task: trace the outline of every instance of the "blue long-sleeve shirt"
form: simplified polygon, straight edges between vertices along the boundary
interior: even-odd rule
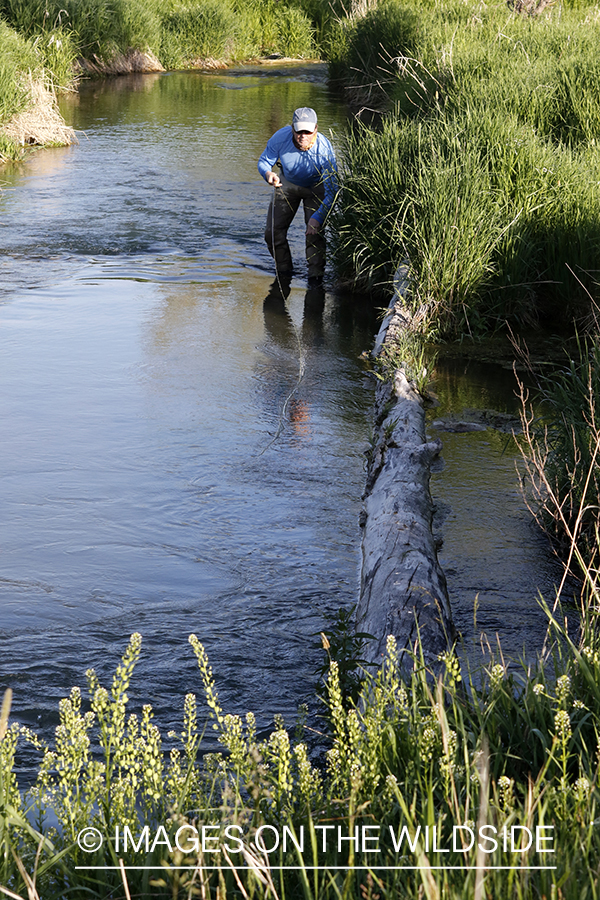
[[[259,173],[265,178],[276,162],[280,162],[284,177],[293,184],[303,187],[313,187],[322,182],[326,193],[323,202],[313,216],[323,225],[323,223],[335,199],[338,188],[337,169],[334,150],[328,139],[322,133],[317,133],[316,141],[308,150],[300,151],[294,143],[292,126],[288,125],[278,130],[269,140],[258,162]]]

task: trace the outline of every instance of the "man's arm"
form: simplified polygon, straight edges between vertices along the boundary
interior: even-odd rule
[[[316,234],[322,227],[337,196],[339,188],[337,167],[334,152],[328,140],[327,145],[329,153],[325,163],[322,165],[321,172],[322,183],[324,186],[324,199],[321,205],[309,220],[306,231],[306,235]]]
[[[280,139],[282,128],[269,139],[265,149],[259,158],[258,163],[258,171],[268,184],[276,187],[280,186],[281,182],[278,175],[272,171],[272,166],[276,163],[279,158],[280,152]]]

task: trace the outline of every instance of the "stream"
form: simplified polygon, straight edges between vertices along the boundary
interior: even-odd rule
[[[318,634],[340,607],[349,608],[357,601],[364,452],[370,431],[373,384],[358,357],[373,345],[378,316],[367,301],[328,289],[324,297],[306,290],[301,222],[294,223],[291,245],[299,267],[286,305],[267,300],[275,272],[262,238],[270,193],[256,172],[256,161],[269,136],[301,105],[317,108],[322,131],[341,132],[346,110],[328,91],[323,66],[269,67],[202,74],[194,72],[124,77],[86,84],[62,101],[62,112],[78,133],[79,145],[36,153],[2,172],[0,200],[0,349],[3,449],[0,472],[0,688],[13,687],[15,716],[48,738],[58,720],[58,703],[92,666],[107,685],[133,631],[143,634],[143,651],[129,691],[133,708],[152,703],[160,730],[180,729],[185,692],[202,693],[199,671],[186,638],[193,631],[205,644],[225,711],[254,711],[263,729],[277,713],[292,725],[298,705],[311,699],[323,656]],[[546,549],[519,500],[513,452],[495,432],[440,434],[430,420],[430,432],[443,439],[445,468],[431,479],[434,497],[446,511],[441,561],[447,572],[455,620],[468,641],[502,631],[504,652],[519,656],[525,638],[530,653],[542,644],[544,623],[534,597],[556,577]],[[462,405],[501,408],[515,402],[494,371],[462,371],[458,363],[439,364],[440,415]],[[479,624],[473,628],[473,598],[479,592]]]

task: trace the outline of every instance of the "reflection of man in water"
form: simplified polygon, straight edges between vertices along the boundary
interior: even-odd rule
[[[323,225],[337,193],[337,170],[334,151],[328,139],[318,132],[316,112],[312,109],[304,107],[295,111],[292,124],[279,129],[270,139],[258,162],[259,173],[276,189],[268,211],[265,239],[270,252],[274,258],[279,279],[290,280],[293,270],[292,258],[286,234],[302,201],[306,226],[306,252],[309,287],[318,287],[322,282],[326,258],[326,249]],[[281,176],[271,170],[276,162],[281,166]]]
[[[300,387],[311,353],[318,352],[318,348],[323,342],[323,314],[325,302],[325,294],[321,288],[306,290],[301,331],[297,329],[286,306],[286,299],[291,289],[287,284],[282,291],[275,280],[264,302],[264,317],[266,333],[270,339],[270,352],[276,361],[271,367],[270,376],[275,380],[274,399],[281,403],[282,396],[286,394],[281,410],[280,421],[274,441],[283,429],[285,424],[290,424],[297,439],[310,440],[312,435],[310,392],[303,398],[295,396]],[[290,391],[290,386],[297,370],[297,380]]]

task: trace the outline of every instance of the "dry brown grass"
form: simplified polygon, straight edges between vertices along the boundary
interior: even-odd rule
[[[202,57],[193,59],[190,64],[190,68],[194,69],[215,70],[226,69],[229,65],[225,59],[217,59],[210,57],[206,58]]]
[[[0,133],[17,145],[24,147],[30,145],[46,146],[50,145],[59,146],[65,146],[78,142],[74,130],[65,123],[57,108],[55,96],[53,92],[42,79],[34,79],[30,74],[28,86],[31,102],[27,109],[15,116],[1,129]]]
[[[107,62],[94,55],[93,59],[78,58],[77,67],[80,72],[86,75],[96,76],[119,75],[134,73],[143,73],[164,72],[164,68],[156,56],[149,50],[144,51],[131,49],[125,53],[118,54]]]

